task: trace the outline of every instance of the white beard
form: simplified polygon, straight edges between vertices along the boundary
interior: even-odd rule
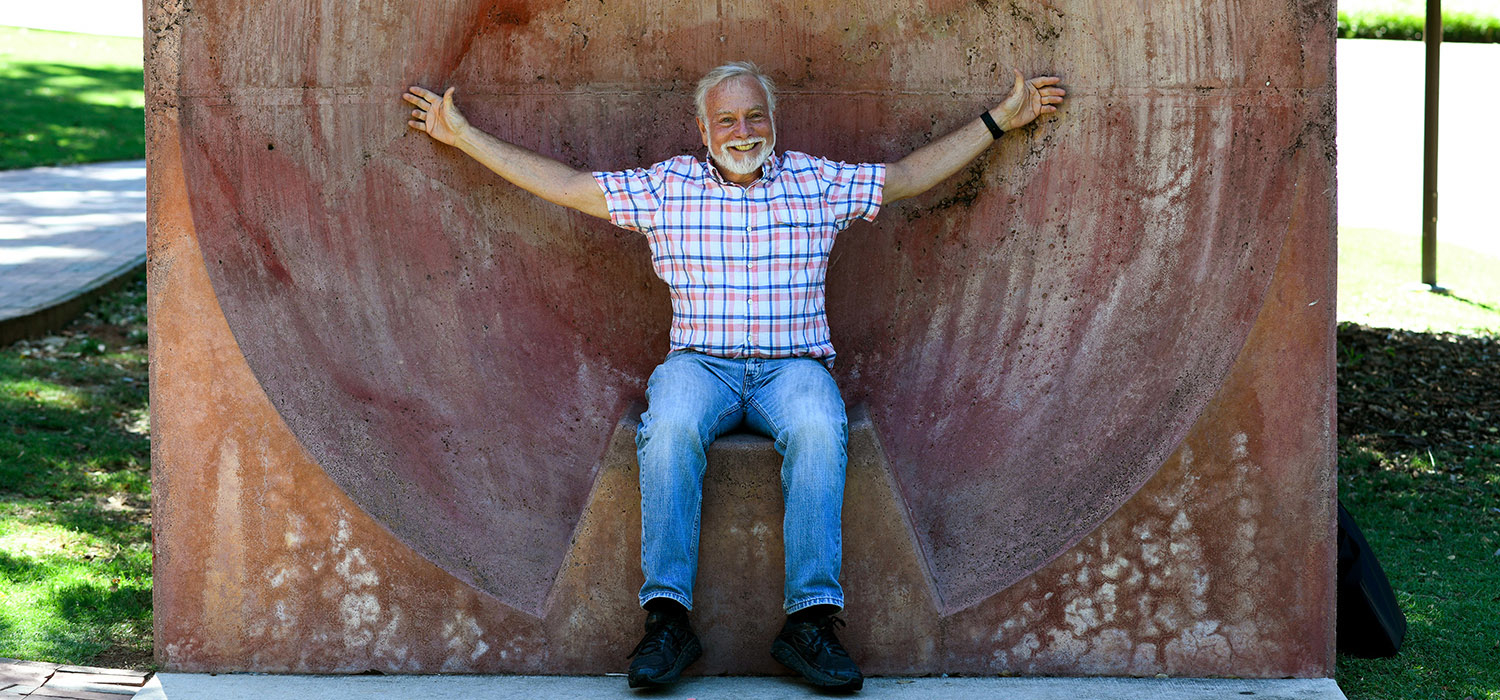
[[[717,151],[710,149],[710,154],[716,164],[720,167],[736,175],[748,175],[752,174],[762,167],[773,151],[775,142],[775,134],[773,125],[771,138],[765,141],[758,154],[754,156],[741,156],[731,149],[731,146],[761,143],[762,139],[751,139],[730,141],[721,144]]]

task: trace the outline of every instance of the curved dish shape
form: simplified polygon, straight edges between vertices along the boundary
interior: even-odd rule
[[[314,6],[240,1],[197,4],[183,35],[181,81],[182,144],[195,228],[221,305],[258,380],[302,444],[353,499],[418,553],[516,609],[540,615],[615,424],[642,395],[645,376],[666,351],[667,298],[638,236],[546,203],[502,182],[460,154],[406,128],[405,85],[454,86],[469,119],[495,135],[587,169],[631,168],[699,148],[689,97],[694,80],[718,62],[750,57],[780,78],[779,145],[847,160],[895,160],[1005,96],[1010,68],[1061,75],[1070,93],[1067,110],[999,143],[953,180],[845,231],[834,251],[827,292],[845,399],[869,406],[944,613],[972,606],[1035,571],[1095,528],[1153,474],[1214,396],[1260,309],[1287,228],[1297,179],[1328,156],[1301,148],[1306,129],[1332,129],[1323,102],[1303,95],[1326,71],[1301,72],[1301,28],[1278,7],[1176,1],[1126,9],[1097,3],[762,3],[703,8],[675,3],[449,2]]]

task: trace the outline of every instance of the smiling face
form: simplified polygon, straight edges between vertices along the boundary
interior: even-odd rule
[[[698,117],[698,124],[703,142],[725,179],[736,184],[747,184],[759,178],[761,167],[770,155],[775,144],[775,129],[767,98],[759,82],[750,76],[738,76],[723,81],[708,92],[704,100],[705,114]]]

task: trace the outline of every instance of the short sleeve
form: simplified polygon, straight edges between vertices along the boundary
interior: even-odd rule
[[[610,220],[613,224],[629,230],[646,233],[655,228],[658,213],[663,200],[662,194],[666,171],[666,163],[659,163],[648,169],[639,168],[622,171],[596,171],[591,173],[605,195]]]
[[[835,218],[842,223],[857,218],[873,221],[880,210],[883,200],[883,190],[885,178],[885,165],[874,163],[852,164],[822,159],[819,164],[820,176],[825,184],[825,197],[834,212]]]

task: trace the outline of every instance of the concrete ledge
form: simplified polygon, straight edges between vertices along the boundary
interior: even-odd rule
[[[96,300],[105,295],[123,288],[145,269],[146,256],[145,252],[77,289],[69,291],[39,307],[24,311],[14,316],[0,318],[0,345],[6,345],[22,339],[44,336],[60,330],[81,314]]]
[[[395,698],[422,698],[432,700],[535,700],[539,698],[735,698],[741,700],[767,700],[791,697],[820,697],[811,687],[787,678],[747,677],[688,678],[667,692],[631,692],[622,676],[288,676],[248,674],[190,674],[160,673],[134,697],[138,700],[224,700],[325,697],[352,700]],[[856,697],[866,699],[921,697],[925,700],[966,700],[977,697],[1001,697],[1013,700],[1220,700],[1246,697],[1255,700],[1347,700],[1332,679],[1243,680],[1228,679],[1036,678],[871,678]]]

